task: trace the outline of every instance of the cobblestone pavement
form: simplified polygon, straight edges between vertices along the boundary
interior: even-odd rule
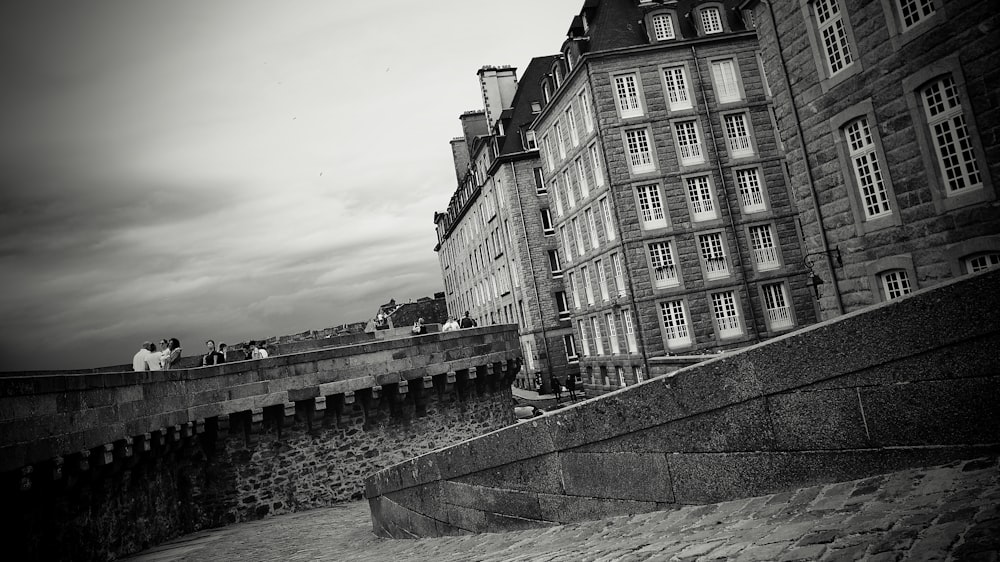
[[[147,562],[256,560],[315,561],[529,561],[533,562],[580,561],[780,561],[813,560],[927,561],[932,560],[997,561],[1000,545],[1000,478],[996,457],[909,471],[742,500],[516,532],[411,540],[380,539],[373,536],[366,501],[309,511],[193,534],[140,554],[136,559]]]

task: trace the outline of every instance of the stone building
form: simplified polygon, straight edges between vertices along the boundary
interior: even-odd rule
[[[791,184],[799,203],[808,264],[820,281],[822,317],[826,318],[897,297],[952,277],[1000,266],[1000,212],[992,179],[1000,174],[1000,127],[998,123],[1000,75],[995,59],[1000,52],[999,15],[996,4],[988,1],[898,0],[750,0],[741,7],[757,26],[766,76],[774,92],[779,131],[787,144]]]
[[[551,235],[553,225],[548,196],[544,188],[537,147],[530,124],[541,107],[541,80],[556,57],[537,57],[528,64],[519,84],[514,67],[483,67],[478,73],[485,110],[466,112],[461,117],[464,136],[451,141],[458,185],[445,212],[434,214],[438,238],[437,251],[445,283],[448,311],[459,317],[466,311],[481,325],[515,322],[519,326],[525,366],[515,383],[526,388],[537,388],[549,393],[552,375],[565,382],[567,376],[578,376],[578,366],[570,362],[575,348],[562,281],[555,239]]]
[[[750,344],[815,321],[815,305],[795,223],[797,209],[787,188],[782,147],[776,135],[769,86],[761,77],[755,32],[747,29],[733,2],[641,2],[634,0],[587,0],[572,23],[560,57],[541,81],[544,106],[533,124],[542,155],[545,187],[553,201],[554,229],[579,359],[586,389],[603,393],[641,380],[650,372],[663,372],[664,356],[701,354]]]

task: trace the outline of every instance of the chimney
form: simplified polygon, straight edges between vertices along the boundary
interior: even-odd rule
[[[466,145],[467,159],[471,156],[468,152],[473,148],[474,141],[476,137],[489,135],[489,124],[483,111],[478,110],[464,112],[460,117],[461,122]]]
[[[468,170],[470,163],[470,157],[467,143],[465,137],[456,137],[450,141],[452,152],[456,175],[456,180],[459,184]]]
[[[510,66],[484,66],[478,70],[478,74],[488,128],[496,123],[503,111],[510,108],[517,88],[517,69]]]

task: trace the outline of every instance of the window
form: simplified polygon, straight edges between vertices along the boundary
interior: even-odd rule
[[[549,170],[554,170],[554,162],[553,153],[551,148],[551,144],[547,135],[542,138],[542,144],[543,144],[546,157],[546,160]]]
[[[771,283],[762,285],[761,289],[763,296],[766,322],[770,331],[774,331],[791,327],[795,324],[794,323],[788,301],[789,303],[786,287],[784,283]]]
[[[547,236],[551,236],[555,233],[550,212],[548,208],[544,208],[540,210],[541,219],[543,230],[543,234]]]
[[[563,126],[562,122],[558,121],[555,124],[556,135],[558,151],[560,159],[564,159],[566,156],[566,150],[565,135],[563,131]]]
[[[643,112],[638,92],[638,82],[636,74],[626,74],[613,77],[614,88],[616,96],[616,102],[619,111],[620,117],[624,119],[642,116]]]
[[[595,183],[599,187],[604,184],[604,178],[597,146],[595,143],[590,146],[590,153]]]
[[[650,262],[653,269],[653,285],[657,288],[663,288],[675,286],[679,284],[678,274],[676,266],[671,242],[653,242],[648,245],[648,250]]]
[[[983,253],[974,256],[965,258],[964,261],[967,273],[976,273],[993,269],[1000,268],[1000,253]]]
[[[702,8],[700,16],[702,27],[704,34],[712,34],[724,32],[722,20],[719,8],[713,7]]]
[[[536,114],[541,112],[542,107],[540,103],[536,102],[531,102],[531,110],[533,114]],[[546,97],[546,102],[547,100],[547,95]]]
[[[982,188],[983,184],[977,161],[975,156],[957,86],[952,75],[948,74],[939,78],[920,90],[920,94],[935,153],[936,159],[943,181],[945,196],[949,197]]]
[[[728,59],[711,62],[711,71],[715,92],[716,99],[719,104],[736,102],[742,99],[740,84],[734,60]]]
[[[581,198],[586,199],[589,195],[589,185],[587,179],[583,157],[581,156],[575,160],[577,174],[579,179],[579,183],[581,192]]]
[[[637,345],[631,312],[626,309],[621,312],[622,323],[626,341],[628,352],[633,353],[638,352]]]
[[[577,252],[578,256],[583,256],[585,252],[584,238],[583,237],[582,232],[578,218],[574,217],[572,220],[572,225],[575,233],[577,248]]]
[[[723,246],[722,237],[722,232],[715,233],[698,236],[700,253],[704,266],[706,279],[711,280],[727,277],[729,275],[728,266]]]
[[[752,156],[755,152],[751,141],[746,113],[724,115],[723,119],[725,127],[727,146],[731,158],[738,158]]]
[[[758,271],[766,271],[776,269],[780,267],[780,261],[778,255],[778,249],[775,243],[772,228],[770,224],[750,226],[748,230],[755,264]]]
[[[564,254],[568,263],[571,262],[572,252],[572,247],[570,241],[570,236],[565,226],[561,226],[560,229],[561,236],[564,248]]]
[[[553,181],[552,187],[555,200],[556,204],[556,211],[558,216],[562,216],[564,213],[564,211],[559,183],[558,178]]]
[[[583,320],[579,320],[577,322],[580,335],[582,348],[584,357],[590,356],[589,341],[587,333],[585,321]]]
[[[552,75],[554,82],[554,87],[557,91],[560,88],[563,82],[563,76],[562,67],[558,61],[553,64],[552,70]]]
[[[674,39],[675,36],[671,14],[654,14],[651,19],[654,35],[656,41],[662,41]]]
[[[686,317],[684,302],[680,300],[660,302],[660,310],[664,328],[664,335],[668,349],[673,349],[687,346],[691,344],[691,336]]]
[[[585,210],[585,217],[588,223],[591,245],[591,247],[596,249],[599,245],[598,233],[597,230],[594,214],[590,208]]]
[[[627,386],[624,367],[620,366],[616,366],[616,373],[618,378],[619,386],[623,387]]]
[[[609,301],[610,299],[604,264],[603,260],[597,260],[595,263],[596,274],[598,278],[598,282],[601,295],[603,301]]]
[[[608,336],[611,351],[612,355],[620,353],[620,345],[618,340],[613,313],[605,313],[605,323],[607,328]]]
[[[550,271],[554,277],[561,277],[563,272],[560,261],[559,257],[558,250],[548,250],[547,253],[550,266]]]
[[[539,196],[547,193],[543,180],[542,168],[538,167],[533,168],[533,176],[535,184],[536,192]]]
[[[693,108],[692,99],[688,86],[686,71],[684,66],[663,68],[663,75],[669,110],[675,111]]]
[[[596,355],[600,356],[604,354],[604,347],[601,333],[600,322],[597,317],[591,317],[591,325],[594,336],[595,347]]]
[[[761,184],[759,172],[758,168],[751,168],[747,169],[739,169],[735,171],[736,183],[739,191],[741,207],[743,214],[749,214],[764,211],[766,210],[766,205]]]
[[[573,334],[565,334],[564,337],[564,344],[566,351],[566,355],[568,363],[577,363],[579,358],[577,354],[576,346],[575,341]]]
[[[601,209],[602,217],[605,229],[606,239],[610,241],[615,240],[616,236],[614,230],[609,201],[607,197],[604,197],[599,200],[599,204]]]
[[[650,184],[635,187],[639,208],[640,224],[642,228],[647,230],[667,227],[668,223],[662,202],[660,188],[658,184]]]
[[[911,288],[908,273],[904,269],[899,269],[880,273],[879,277],[885,299],[889,301],[899,298],[911,292]]]
[[[866,116],[853,121],[842,129],[846,140],[850,160],[861,199],[863,212],[866,220],[892,214],[887,190],[883,178],[876,149]]]
[[[619,296],[623,296],[626,294],[625,287],[625,282],[622,264],[620,254],[615,253],[611,255],[612,265],[614,272],[616,289]]]
[[[624,134],[629,167],[632,174],[651,172],[655,170],[655,165],[653,161],[648,131],[645,129],[633,129],[631,130],[626,130]]]
[[[695,222],[716,219],[718,214],[714,200],[712,186],[708,176],[703,176],[689,177],[685,179],[691,211],[691,219]]]
[[[549,102],[551,98],[551,86],[547,79],[542,84],[542,89],[543,99],[545,103]]]
[[[593,131],[594,124],[591,112],[591,107],[589,94],[585,89],[578,94],[579,101],[584,122],[585,128],[588,133]]]
[[[936,10],[934,4],[933,0],[895,0],[899,8],[899,14],[904,31],[908,30],[926,18],[934,14]]]
[[[722,339],[737,337],[743,334],[738,310],[736,304],[735,296],[733,291],[724,291],[711,294],[711,298],[716,325],[718,337]]]
[[[591,281],[590,272],[586,266],[581,267],[581,273],[583,277],[584,288],[587,302],[588,305],[594,305],[594,299]]]
[[[575,115],[572,106],[566,108],[565,115],[569,127],[570,139],[574,147],[579,146],[579,138],[578,131],[575,119]]]
[[[580,302],[577,285],[574,272],[569,272],[568,276],[568,280],[573,299],[574,307],[576,309],[580,309]]]
[[[690,165],[699,164],[704,162],[704,157],[700,142],[699,135],[695,121],[682,121],[674,124],[676,141],[678,148],[678,152],[681,165]]]
[[[576,202],[575,191],[574,191],[571,179],[571,174],[569,169],[566,169],[562,174],[563,183],[565,186],[567,195],[568,207],[571,209],[575,208]]]
[[[525,136],[525,146],[527,150],[538,149],[536,135],[534,131],[528,131]]]
[[[817,30],[821,42],[823,58],[826,64],[827,76],[833,77],[851,65],[853,61],[849,39],[839,4],[839,0],[816,0],[813,7]]]
[[[641,366],[632,366],[632,370],[636,383],[640,383],[644,381],[643,370]]]
[[[555,297],[559,320],[570,320],[570,313],[565,293],[562,291],[555,292]]]

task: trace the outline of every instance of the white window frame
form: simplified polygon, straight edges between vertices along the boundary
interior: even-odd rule
[[[582,349],[584,357],[589,357],[590,355],[589,339],[586,328],[586,323],[583,319],[579,319],[577,323],[581,341]]]
[[[918,91],[936,161],[945,197],[954,197],[982,189],[984,186],[982,169],[978,160],[970,129],[965,113],[960,87],[953,74],[949,73],[938,77],[921,87]],[[954,178],[961,178],[967,185],[957,188],[951,188]],[[949,152],[960,160],[953,165],[948,165]],[[956,175],[949,172],[958,168],[961,172]],[[938,98],[932,102],[931,96]]]
[[[580,140],[575,119],[575,113],[571,104],[565,109],[565,115],[566,119],[569,124],[569,131],[570,137],[573,147],[579,146]]]
[[[719,218],[719,211],[713,182],[710,173],[683,177],[685,192],[688,202],[692,222],[698,222],[714,220]]]
[[[726,139],[726,146],[730,159],[735,159],[753,157],[756,153],[753,132],[750,122],[749,114],[745,112],[722,114],[722,121],[723,129]]]
[[[582,265],[580,269],[584,284],[584,291],[586,298],[587,305],[593,305],[595,301],[591,281],[590,271],[586,265]]]
[[[913,289],[909,276],[909,272],[905,269],[899,268],[880,272],[878,275],[879,280],[884,297],[886,301],[892,301],[911,293]]]
[[[693,109],[694,97],[691,91],[691,85],[686,64],[661,67],[661,77],[669,110],[673,112]]]
[[[673,122],[674,137],[679,163],[682,166],[689,166],[702,164],[706,162],[706,157],[699,122],[693,118],[689,120],[681,120]],[[690,142],[693,136],[694,142]]]
[[[598,283],[602,301],[606,302],[610,300],[610,296],[606,276],[606,272],[603,260],[595,260],[595,271],[598,278]]]
[[[543,236],[551,236],[555,234],[555,228],[552,219],[550,210],[547,208],[540,209],[541,223],[543,231]],[[546,222],[548,223],[548,227],[546,227]]]
[[[574,190],[572,184],[571,172],[569,167],[562,172],[562,183],[565,185],[567,197],[568,208],[571,209],[575,208],[576,204],[576,199]]]
[[[742,318],[739,301],[734,290],[727,290],[710,293],[709,297],[717,336],[719,340],[738,338],[744,335]]]
[[[613,93],[617,109],[621,119],[628,119],[644,116],[644,111],[642,97],[641,93],[642,89],[639,79],[638,73],[634,72],[613,75],[611,79]]]
[[[577,255],[581,257],[586,253],[584,239],[578,218],[579,217],[574,217],[571,221],[572,226],[575,234],[575,239],[577,246]]]
[[[672,240],[660,240],[647,243],[646,248],[649,261],[651,279],[653,287],[657,289],[664,289],[678,286],[680,282],[680,268]]]
[[[598,200],[605,229],[606,240],[611,241],[616,240],[616,235],[614,229],[614,222],[612,218],[609,199],[605,196]]]
[[[683,299],[659,302],[659,306],[665,344],[667,348],[673,350],[690,346],[693,342],[685,303]]]
[[[560,158],[560,161],[566,158],[566,150],[565,135],[563,131],[562,121],[557,120],[554,125],[555,130],[556,134],[558,153]]]
[[[557,215],[561,217],[565,214],[562,198],[559,177],[555,176],[553,183],[552,189],[556,205],[556,211]]]
[[[708,6],[699,9],[699,20],[703,34],[708,35],[722,33],[726,30],[723,23],[723,12],[718,6]]]
[[[663,203],[663,195],[659,183],[653,183],[649,184],[639,184],[634,187],[637,204],[636,208],[638,215],[640,226],[643,230],[652,230],[666,228],[669,224],[666,207]]]
[[[604,347],[601,334],[599,317],[590,317],[591,329],[593,333],[596,355],[600,356],[604,355]]]
[[[573,254],[572,249],[570,242],[570,235],[566,226],[563,225],[559,227],[560,232],[560,236],[562,240],[564,248],[564,255],[567,263],[571,263]]]
[[[884,179],[888,172],[882,169],[879,152],[866,114],[849,122],[841,129],[858,193],[862,214],[866,221],[884,217],[892,214],[889,190]]]
[[[726,243],[723,231],[717,231],[697,235],[698,250],[706,280],[715,280],[730,277],[730,271],[726,247]]]
[[[794,312],[791,305],[787,284],[782,281],[771,283],[765,283],[760,286],[761,294],[761,300],[764,311],[765,320],[769,331],[773,332],[790,329],[795,326]]]
[[[584,213],[586,219],[588,223],[591,245],[592,249],[597,249],[600,244],[598,236],[598,231],[596,225],[596,220],[591,208],[587,208]]]
[[[625,375],[625,371],[623,366],[617,366],[615,367],[620,387],[626,387],[627,385]]]
[[[578,310],[581,308],[581,302],[579,297],[578,288],[576,281],[575,272],[571,271],[567,275],[568,284],[570,285],[570,289],[573,298],[574,308]]]
[[[971,273],[977,273],[1000,268],[1000,251],[988,252],[981,252],[967,256],[962,259],[966,272]]]
[[[731,58],[719,59],[710,61],[710,72],[716,100],[719,105],[739,102],[744,99],[743,87],[741,83],[739,68],[735,59]]]
[[[604,184],[604,174],[598,149],[596,143],[590,144],[590,154],[594,176],[596,186],[601,188]]]
[[[579,183],[581,192],[581,198],[586,199],[590,193],[588,180],[587,179],[583,156],[578,156],[575,161],[577,174],[579,179]]]
[[[611,256],[613,271],[615,278],[616,290],[618,296],[626,296],[626,287],[624,275],[623,266],[621,259],[621,254],[617,253],[613,253]]]
[[[545,186],[543,171],[541,167],[534,167],[533,170],[533,177],[535,184],[536,195],[544,195],[549,192]]]
[[[824,78],[836,78],[850,70],[857,64],[855,53],[856,49],[855,43],[842,7],[839,0],[811,0],[811,24],[815,30],[816,36],[816,49],[823,64]]]
[[[655,41],[664,41],[676,39],[673,22],[673,13],[655,13],[650,16],[650,20],[654,38]]]
[[[750,168],[738,168],[734,169],[734,181],[737,187],[740,199],[741,212],[744,214],[752,214],[767,211],[768,207],[766,196],[766,190],[763,182],[761,170],[757,167]]]
[[[629,353],[637,353],[638,349],[634,323],[631,313],[631,310],[626,308],[621,310],[621,315],[626,344],[626,348]]]
[[[580,104],[584,122],[585,130],[589,133],[593,132],[594,124],[593,116],[591,112],[590,96],[587,90],[583,88],[578,95],[578,99]]]
[[[755,268],[758,272],[770,271],[781,268],[780,246],[774,226],[770,223],[748,225],[747,230],[747,236],[749,240]]]
[[[611,352],[612,355],[617,355],[621,353],[620,343],[618,339],[614,316],[614,313],[607,312],[604,316],[607,329]]]
[[[576,349],[575,339],[573,334],[564,334],[564,345],[566,352],[567,362],[571,364],[575,364],[579,362],[579,356]]]
[[[652,136],[647,128],[643,128],[627,129],[622,132],[623,144],[630,173],[635,174],[641,174],[654,172],[656,167]]]

